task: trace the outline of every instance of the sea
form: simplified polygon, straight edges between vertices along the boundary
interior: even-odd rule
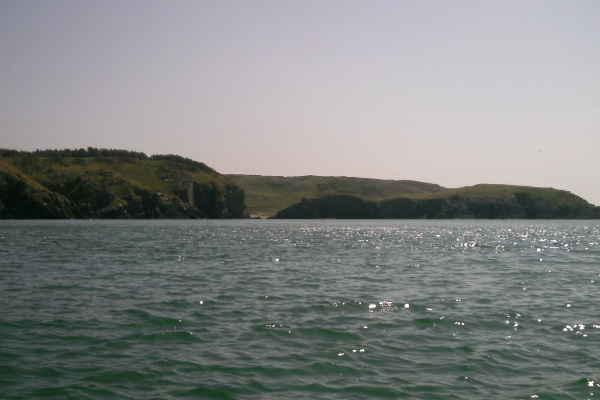
[[[352,220],[158,220],[148,221],[69,220],[65,221],[0,221],[0,399],[577,399],[600,399],[600,221]]]

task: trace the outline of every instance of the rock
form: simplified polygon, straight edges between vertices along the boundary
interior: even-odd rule
[[[30,181],[25,177],[15,173],[11,174],[4,171],[0,171],[0,218],[5,219],[20,219],[24,218],[35,219],[60,219],[77,218],[81,216],[76,208],[68,199],[61,195],[50,191],[40,185]]]

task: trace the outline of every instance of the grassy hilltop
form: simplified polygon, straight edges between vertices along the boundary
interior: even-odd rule
[[[228,179],[202,163],[174,155],[157,155],[149,157],[143,153],[129,151],[88,148],[75,150],[50,150],[27,152],[0,149],[0,218],[241,218],[245,211],[243,190]]]
[[[439,185],[407,180],[387,180],[349,177],[333,177],[311,176],[290,177],[228,174],[227,177],[240,186],[244,188],[246,195],[245,199],[250,216],[270,217],[274,216],[280,211],[306,198],[316,198],[333,195],[347,195],[354,196],[367,200],[376,201],[400,197],[420,197],[441,192],[446,189]]]

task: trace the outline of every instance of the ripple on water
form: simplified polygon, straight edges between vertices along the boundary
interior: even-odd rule
[[[589,398],[600,389],[597,376],[599,331],[597,290],[600,225],[588,222],[506,221],[259,221],[67,222],[56,224],[47,221],[3,224],[1,275],[4,287],[0,305],[0,383],[13,398],[343,398],[424,398],[433,399],[532,398],[549,399]]]

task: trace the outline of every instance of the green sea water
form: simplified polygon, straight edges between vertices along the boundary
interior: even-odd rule
[[[592,399],[600,396],[600,223],[596,221],[330,221],[233,220],[229,221],[0,221],[0,399],[562,399]]]

